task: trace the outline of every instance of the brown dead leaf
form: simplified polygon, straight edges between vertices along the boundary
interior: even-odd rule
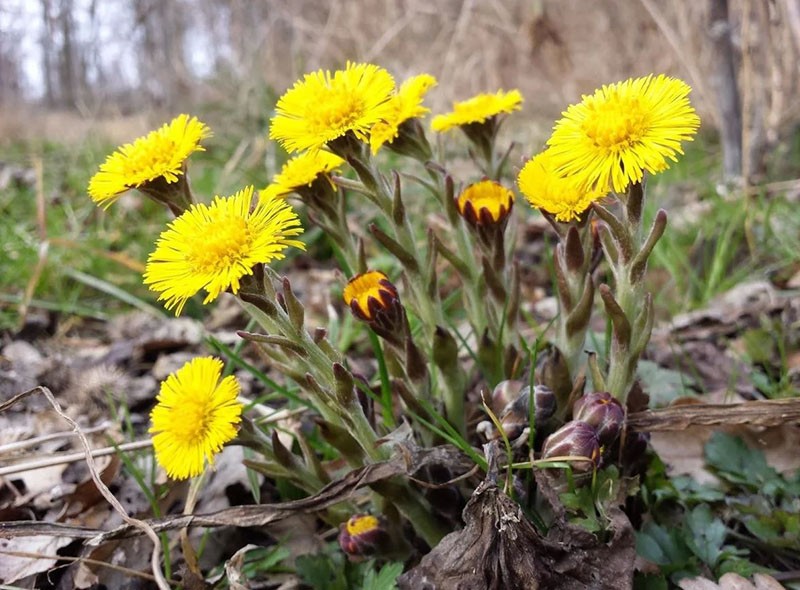
[[[55,566],[57,560],[49,557],[55,555],[59,549],[71,543],[71,539],[48,536],[30,536],[32,537],[9,539],[0,539],[0,583],[10,584],[48,570]]]
[[[562,506],[547,537],[542,537],[522,512],[519,506],[498,488],[494,469],[495,461],[489,456],[490,472],[474,493],[463,512],[465,527],[448,535],[412,569],[398,579],[398,588],[409,590],[423,588],[434,590],[502,590],[516,588],[533,590],[555,588],[566,590],[618,590],[632,587],[635,553],[633,529],[625,514],[614,506],[608,511],[612,539],[607,543],[600,542],[593,534],[564,520]],[[540,489],[550,485],[538,472],[537,479]],[[558,502],[553,490],[545,494]]]

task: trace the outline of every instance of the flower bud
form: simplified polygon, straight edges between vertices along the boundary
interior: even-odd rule
[[[377,517],[367,514],[357,514],[350,517],[347,522],[341,524],[338,539],[339,544],[343,551],[352,559],[356,559],[373,555],[384,551],[388,546],[390,538],[381,520]]]
[[[379,271],[369,271],[357,275],[348,282],[343,292],[343,298],[355,317],[369,324],[373,331],[391,343],[400,346],[403,342],[406,322],[405,313],[399,298],[398,291],[385,274]]]
[[[470,185],[459,195],[456,204],[460,215],[472,226],[485,226],[501,224],[506,220],[513,206],[514,196],[510,190],[495,181],[486,179]]]
[[[522,434],[523,430],[529,426],[530,410],[529,406],[530,392],[530,387],[526,386],[521,389],[517,398],[507,405],[500,418],[506,436],[511,440],[515,439]],[[556,407],[556,400],[552,391],[547,386],[537,385],[534,388],[534,417],[535,427],[539,428],[554,414]]]
[[[623,408],[619,401],[607,392],[596,392],[586,394],[577,400],[573,407],[573,419],[585,422],[595,428],[601,445],[608,446],[612,444],[619,435],[625,417]]]
[[[490,405],[492,410],[496,415],[500,415],[510,403],[516,400],[524,386],[524,382],[517,380],[504,380],[497,384],[492,392]]]
[[[552,434],[545,440],[542,451],[542,458],[547,459],[565,456],[587,457],[588,461],[574,461],[571,466],[575,472],[586,472],[598,467],[600,459],[600,444],[594,428],[585,422],[573,420],[569,422]]]

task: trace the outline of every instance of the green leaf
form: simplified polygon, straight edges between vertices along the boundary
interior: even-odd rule
[[[639,555],[652,562],[662,566],[669,566],[670,570],[682,568],[690,562],[692,554],[681,535],[680,531],[676,529],[668,530],[652,522],[646,522],[640,531],[636,533],[636,548]]]
[[[372,568],[368,570],[364,578],[362,590],[393,590],[397,589],[396,580],[403,570],[403,562],[391,562],[383,566],[379,572]]]
[[[690,476],[677,476],[672,478],[672,482],[679,495],[679,500],[685,504],[708,503],[719,502],[725,500],[726,496],[724,492],[711,486],[702,484],[698,482]]]
[[[722,553],[722,548],[727,532],[727,528],[722,521],[713,515],[710,508],[707,504],[701,504],[685,515],[685,521],[691,535],[686,540],[688,546],[696,556],[711,567],[715,566]]]
[[[692,388],[696,386],[695,379],[681,372],[663,368],[653,361],[639,360],[637,367],[637,375],[645,385],[645,389],[650,397],[649,408],[665,407],[677,398],[689,396],[695,397],[696,393]]]
[[[337,563],[331,555],[322,554],[298,556],[295,563],[296,572],[301,579],[315,590],[348,590],[349,586],[345,576],[343,558],[341,563]]]
[[[715,470],[719,476],[731,483],[740,485],[750,489],[761,490],[768,481],[774,485],[776,480],[781,479],[775,470],[767,464],[763,453],[759,450],[748,447],[741,438],[716,431],[705,445],[706,463]]]

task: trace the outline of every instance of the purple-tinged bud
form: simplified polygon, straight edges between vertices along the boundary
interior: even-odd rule
[[[530,386],[525,386],[520,391],[518,395],[505,409],[500,417],[500,421],[508,438],[513,440],[520,436],[525,428],[529,426],[530,410],[529,406],[530,392]],[[541,427],[554,413],[556,408],[556,399],[552,391],[547,386],[537,385],[534,388],[534,421],[537,428]]]
[[[625,416],[624,409],[618,400],[607,392],[595,392],[586,394],[577,400],[573,406],[573,419],[585,422],[595,428],[601,445],[610,446],[618,438]]]
[[[585,422],[579,421],[571,421],[552,434],[545,440],[542,451],[542,459],[548,459],[565,456],[586,457],[587,461],[572,461],[572,469],[577,472],[585,472],[593,470],[599,466],[600,456],[600,444],[594,428]]]
[[[352,559],[358,560],[360,558],[367,557],[386,550],[390,539],[387,531],[379,518],[368,514],[357,514],[350,517],[347,522],[341,524],[338,539],[339,544],[343,551]]]
[[[541,426],[544,422],[554,415],[557,405],[556,396],[550,388],[544,385],[536,385],[534,388],[535,420],[537,427]]]
[[[497,415],[502,414],[509,404],[516,400],[524,386],[524,382],[517,380],[504,380],[497,384],[492,392],[490,405],[493,412]]]

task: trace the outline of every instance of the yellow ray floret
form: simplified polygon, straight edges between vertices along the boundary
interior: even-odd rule
[[[501,90],[493,94],[479,94],[465,101],[454,103],[452,112],[433,117],[431,126],[434,131],[439,132],[447,131],[455,127],[477,123],[484,123],[489,119],[498,115],[519,110],[523,102],[523,98],[519,90],[515,89],[507,92]]]
[[[386,143],[390,143],[398,137],[400,124],[410,119],[421,117],[431,111],[422,105],[423,100],[429,89],[437,84],[436,78],[428,74],[421,74],[410,78],[403,83],[398,92],[391,97],[384,120],[378,122],[370,129],[370,143],[372,154],[377,153],[381,146]]]
[[[161,177],[168,183],[175,183],[184,172],[184,162],[194,151],[202,151],[201,140],[210,136],[210,130],[196,118],[182,113],[169,123],[130,144],[125,144],[109,156],[89,182],[88,191],[93,201],[105,208],[115,201],[117,197],[127,190],[140,187]]]
[[[520,190],[533,207],[542,209],[555,216],[556,220],[565,222],[578,218],[593,202],[603,198],[609,190],[591,189],[582,184],[580,179],[562,176],[556,173],[553,164],[551,150],[546,150],[533,158],[526,163],[518,175],[518,185]]]
[[[320,149],[329,142],[351,132],[361,141],[367,141],[369,129],[376,123],[384,119],[388,102],[394,92],[395,86],[392,76],[384,69],[372,64],[362,64],[348,63],[345,70],[331,72],[321,70],[307,74],[281,97],[276,106],[276,114],[272,119],[269,134],[270,138],[279,141],[288,152],[295,152]]]
[[[341,167],[346,161],[340,157],[324,150],[306,152],[291,159],[284,164],[279,173],[274,176],[271,184],[265,189],[260,192],[261,197],[266,199],[284,196],[293,192],[299,188],[311,185],[320,175],[327,174]]]
[[[153,443],[156,459],[171,478],[183,479],[201,474],[207,461],[210,465],[224,445],[235,437],[238,424],[241,420],[242,404],[236,400],[241,386],[233,375],[222,378],[223,362],[212,357],[194,358],[168,377],[161,385],[156,405],[151,412],[151,427],[149,431],[153,436]]]
[[[669,167],[669,160],[677,161],[676,154],[682,154],[681,142],[692,140],[701,122],[688,100],[691,89],[684,81],[662,75],[656,76],[650,75],[604,86],[593,94],[583,96],[580,103],[569,107],[555,124],[552,136],[548,141],[555,169],[562,175],[579,177],[585,186],[602,190],[611,189],[619,193],[624,192],[629,184],[641,181],[645,171],[655,174]]]
[[[165,308],[176,310],[176,315],[180,314],[186,301],[202,289],[208,292],[203,304],[211,302],[227,289],[237,294],[242,276],[251,274],[256,264],[284,258],[284,249],[291,246],[304,249],[303,243],[291,238],[302,233],[299,219],[287,201],[280,198],[259,199],[251,210],[253,187],[248,187],[230,197],[216,197],[210,205],[196,204],[170,223],[157,242],[155,251],[149,256],[143,281],[152,290],[160,293],[159,300],[165,300]]]

